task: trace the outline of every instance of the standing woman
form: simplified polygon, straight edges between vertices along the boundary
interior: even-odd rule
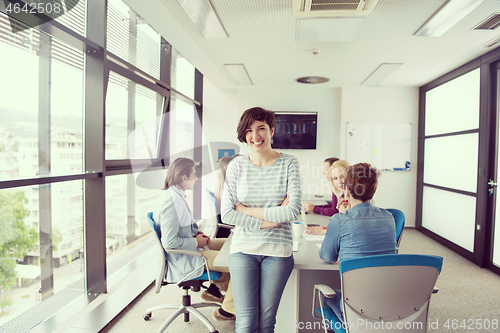
[[[271,146],[276,123],[274,113],[259,107],[255,107],[245,111],[241,117],[237,128],[238,140],[246,143],[251,149],[251,153],[234,159],[228,166],[221,207],[222,221],[235,226],[230,249],[229,266],[235,299],[236,321],[236,333],[273,332],[276,321],[276,314],[283,291],[294,266],[292,251],[293,246],[290,222],[297,219],[301,206],[300,173],[298,160],[293,156],[274,151]],[[288,197],[287,204],[280,205]]]
[[[194,221],[191,209],[186,199],[185,190],[192,190],[197,179],[195,171],[195,162],[187,158],[178,158],[170,164],[165,181],[164,191],[159,196],[157,206],[153,213],[153,219],[161,228],[161,241],[164,249],[183,249],[193,251],[201,251],[206,258],[209,269],[223,273],[221,278],[214,282],[201,296],[204,301],[214,303],[219,303],[223,306],[215,311],[214,316],[216,320],[234,320],[234,303],[232,295],[229,272],[227,267],[214,267],[213,262],[226,239],[218,239],[212,240],[202,232],[198,230],[198,224]],[[168,283],[177,283],[197,269],[196,273],[189,275],[190,279],[199,277],[204,273],[203,258],[185,254],[167,253],[168,268],[166,278]],[[219,289],[227,292],[225,296],[220,293]]]

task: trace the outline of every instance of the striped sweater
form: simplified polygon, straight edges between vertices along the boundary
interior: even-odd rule
[[[272,165],[264,167],[258,167],[251,163],[248,156],[240,156],[231,161],[227,169],[221,205],[222,221],[235,226],[230,252],[233,253],[240,252],[259,255],[288,256],[292,254],[292,242],[291,221],[295,221],[300,213],[301,205],[301,198],[300,169],[298,159],[294,156],[282,153]],[[238,212],[234,209],[234,205],[239,202],[248,207],[265,207],[264,216],[266,221],[281,223],[279,227],[268,229],[260,229],[262,220]],[[291,197],[287,206],[279,206],[287,196]]]

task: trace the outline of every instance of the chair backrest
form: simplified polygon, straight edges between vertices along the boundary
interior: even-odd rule
[[[443,259],[438,256],[406,254],[392,254],[342,259],[339,264],[339,268],[341,275],[341,283],[344,318],[347,328],[347,332],[379,332],[383,331],[398,332],[427,332],[427,317],[430,298],[442,266]]]
[[[405,225],[405,216],[403,212],[397,209],[385,209],[388,211],[392,214],[395,220],[396,232],[396,245],[398,248],[402,237],[402,235]]]
[[[168,267],[167,262],[167,255],[163,246],[161,242],[161,230],[153,219],[153,213],[149,212],[147,215],[149,224],[155,233],[156,237],[155,236],[156,242],[160,249],[162,254],[159,266],[160,267],[158,273],[156,280],[156,293],[159,293],[162,285],[164,285],[164,282],[166,275]]]

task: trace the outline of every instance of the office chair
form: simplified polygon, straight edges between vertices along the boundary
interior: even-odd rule
[[[167,253],[178,253],[202,257],[203,259],[206,271],[198,278],[187,280],[188,276],[176,284],[185,290],[181,304],[166,304],[160,305],[147,309],[143,317],[144,321],[149,321],[152,316],[152,312],[161,309],[177,309],[162,325],[159,329],[158,333],[164,332],[171,322],[182,313],[184,313],[184,321],[188,322],[190,313],[194,315],[205,324],[211,333],[219,333],[206,317],[197,310],[197,308],[219,306],[218,304],[201,303],[191,304],[191,296],[188,294],[190,289],[196,292],[200,291],[201,287],[206,288],[202,283],[206,281],[218,280],[223,274],[219,272],[210,272],[206,259],[200,252],[194,251],[175,249],[169,249],[165,250],[161,242],[161,229],[158,227],[153,219],[153,213],[150,211],[147,215],[149,223],[156,235],[155,239],[158,246],[161,251],[161,257],[158,275],[156,279],[156,293],[160,292],[161,287],[171,284],[165,280],[168,267],[167,257]]]
[[[392,214],[395,220],[396,232],[396,253],[398,253],[399,249],[399,245],[401,241],[402,235],[405,225],[405,216],[403,212],[397,209],[385,209],[388,211]]]
[[[230,235],[231,231],[234,227],[234,226],[222,223],[219,212],[217,212],[217,201],[214,192],[208,189],[206,189],[209,198],[213,205],[214,209],[214,216],[216,216],[217,222],[217,224],[216,229],[214,234],[216,239],[217,238],[226,238]]]
[[[330,329],[337,333],[374,332],[427,332],[427,318],[431,294],[437,292],[434,287],[442,266],[443,258],[436,256],[412,254],[390,254],[342,259],[339,264],[339,269],[341,276],[341,286],[344,326],[330,308],[323,305],[324,297],[331,298],[337,293],[327,285],[315,285],[313,293],[313,317],[322,320],[324,330]],[[315,305],[318,298],[320,306]]]

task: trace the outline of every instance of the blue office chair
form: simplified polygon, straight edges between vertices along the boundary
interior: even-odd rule
[[[402,235],[405,225],[405,216],[403,212],[397,209],[385,209],[388,211],[392,214],[395,220],[396,232],[396,253],[398,253],[399,249],[399,245],[401,241]]]
[[[155,239],[161,253],[159,269],[158,275],[156,281],[156,293],[160,292],[161,287],[171,284],[165,280],[168,267],[167,257],[167,253],[178,253],[202,257],[206,271],[200,277],[189,280],[185,279],[175,284],[186,291],[180,304],[164,304],[147,309],[142,319],[149,321],[152,316],[152,312],[161,309],[177,309],[163,324],[159,329],[158,333],[164,332],[171,322],[182,313],[184,313],[184,321],[189,323],[189,313],[193,314],[207,326],[211,333],[219,333],[206,317],[197,310],[197,308],[219,306],[218,304],[201,303],[191,304],[191,298],[189,294],[190,289],[196,292],[200,291],[201,287],[206,288],[203,284],[203,282],[209,281],[211,285],[212,280],[218,280],[223,274],[219,272],[210,272],[206,259],[200,252],[194,251],[175,249],[169,249],[165,250],[161,242],[161,228],[159,228],[153,219],[153,212],[147,214],[149,223],[156,235]]]
[[[344,325],[329,307],[323,305],[325,297],[332,298],[337,294],[333,289],[325,285],[315,285],[313,293],[313,317],[322,320],[324,331],[332,330],[337,333],[372,332],[409,332],[408,327],[412,328],[411,332],[426,332],[428,311],[431,294],[437,292],[434,287],[442,267],[443,258],[436,256],[412,254],[390,254],[342,259],[339,264],[339,269],[341,276],[341,285]],[[315,305],[317,298],[320,306]]]

